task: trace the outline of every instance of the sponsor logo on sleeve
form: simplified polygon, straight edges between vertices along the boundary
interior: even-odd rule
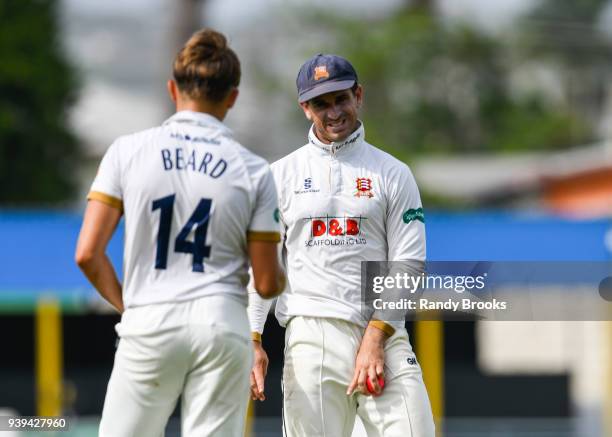
[[[279,223],[280,219],[280,213],[279,208],[276,208],[273,213],[274,222]]]
[[[409,209],[403,213],[403,221],[407,224],[415,220],[422,221],[420,222],[425,223],[425,219],[424,215],[423,208],[418,208],[414,209]]]

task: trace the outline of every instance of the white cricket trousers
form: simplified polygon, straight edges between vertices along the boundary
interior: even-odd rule
[[[398,330],[385,342],[385,387],[381,396],[373,397],[360,394],[346,395],[347,388],[353,376],[355,359],[365,328],[342,320],[304,317],[293,317],[287,325],[285,341],[285,361],[283,373],[283,423],[284,435],[290,437],[351,437],[356,415],[360,416],[369,437],[435,437],[435,429],[429,400],[422,378],[421,371],[409,342],[408,335],[405,329]]]
[[[99,433],[99,437],[154,437],[163,436],[165,426],[181,394],[181,433],[183,437],[219,436],[224,437],[243,436],[249,392],[249,375],[252,363],[252,349],[245,304],[232,298],[215,296],[183,302],[143,306],[126,310],[116,328],[120,338],[113,369],[106,395]]]

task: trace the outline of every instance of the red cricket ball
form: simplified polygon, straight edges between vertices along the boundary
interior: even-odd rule
[[[376,397],[381,395],[385,385],[385,382],[383,377],[379,375],[377,379],[378,384],[381,390],[382,391],[378,394],[375,393],[374,388],[369,377],[367,377],[366,382],[366,387],[369,393]]]

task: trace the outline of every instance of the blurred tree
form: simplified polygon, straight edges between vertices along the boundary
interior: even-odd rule
[[[25,206],[39,204],[51,204],[71,199],[76,189],[75,174],[81,155],[77,140],[68,127],[67,110],[76,98],[77,84],[75,74],[61,53],[56,16],[59,2],[54,0],[0,1],[0,51],[2,59],[0,65],[0,204]]]
[[[596,130],[605,109],[609,83],[611,78],[612,65],[610,36],[602,33],[600,20],[605,9],[610,4],[610,0],[592,0],[570,1],[546,0],[539,3],[522,21],[520,28],[520,47],[523,58],[535,60],[541,63],[547,63],[550,69],[554,69],[562,83],[563,96],[573,110],[584,115],[590,123],[592,129]]]
[[[365,87],[364,118],[369,139],[405,159],[417,153],[450,153],[548,150],[572,146],[590,140],[593,134],[581,118],[567,108],[552,104],[543,92],[534,91],[519,93],[512,87],[510,78],[514,67],[511,50],[506,42],[467,26],[445,22],[436,16],[435,2],[431,0],[408,2],[392,15],[376,22],[364,24],[363,20],[330,17],[328,13],[317,15],[315,21],[332,30],[334,38],[329,38],[330,46],[317,49],[341,53],[353,62]]]
[[[537,3],[533,10],[528,15],[528,19],[542,19],[561,24],[575,23],[592,24],[597,23],[602,13],[609,3],[609,0],[589,0],[569,1],[545,0]]]

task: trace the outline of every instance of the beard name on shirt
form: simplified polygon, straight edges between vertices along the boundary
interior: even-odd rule
[[[305,247],[334,246],[343,246],[364,245],[368,243],[363,230],[367,218],[362,216],[326,216],[304,218],[303,220],[308,222],[310,232],[309,237],[305,242]]]
[[[212,153],[197,151],[194,149],[190,150],[180,147],[169,149],[161,149],[162,168],[166,171],[176,170],[177,171],[191,171],[201,173],[209,176],[215,179],[220,177],[226,171],[228,164],[223,158],[216,158]]]

